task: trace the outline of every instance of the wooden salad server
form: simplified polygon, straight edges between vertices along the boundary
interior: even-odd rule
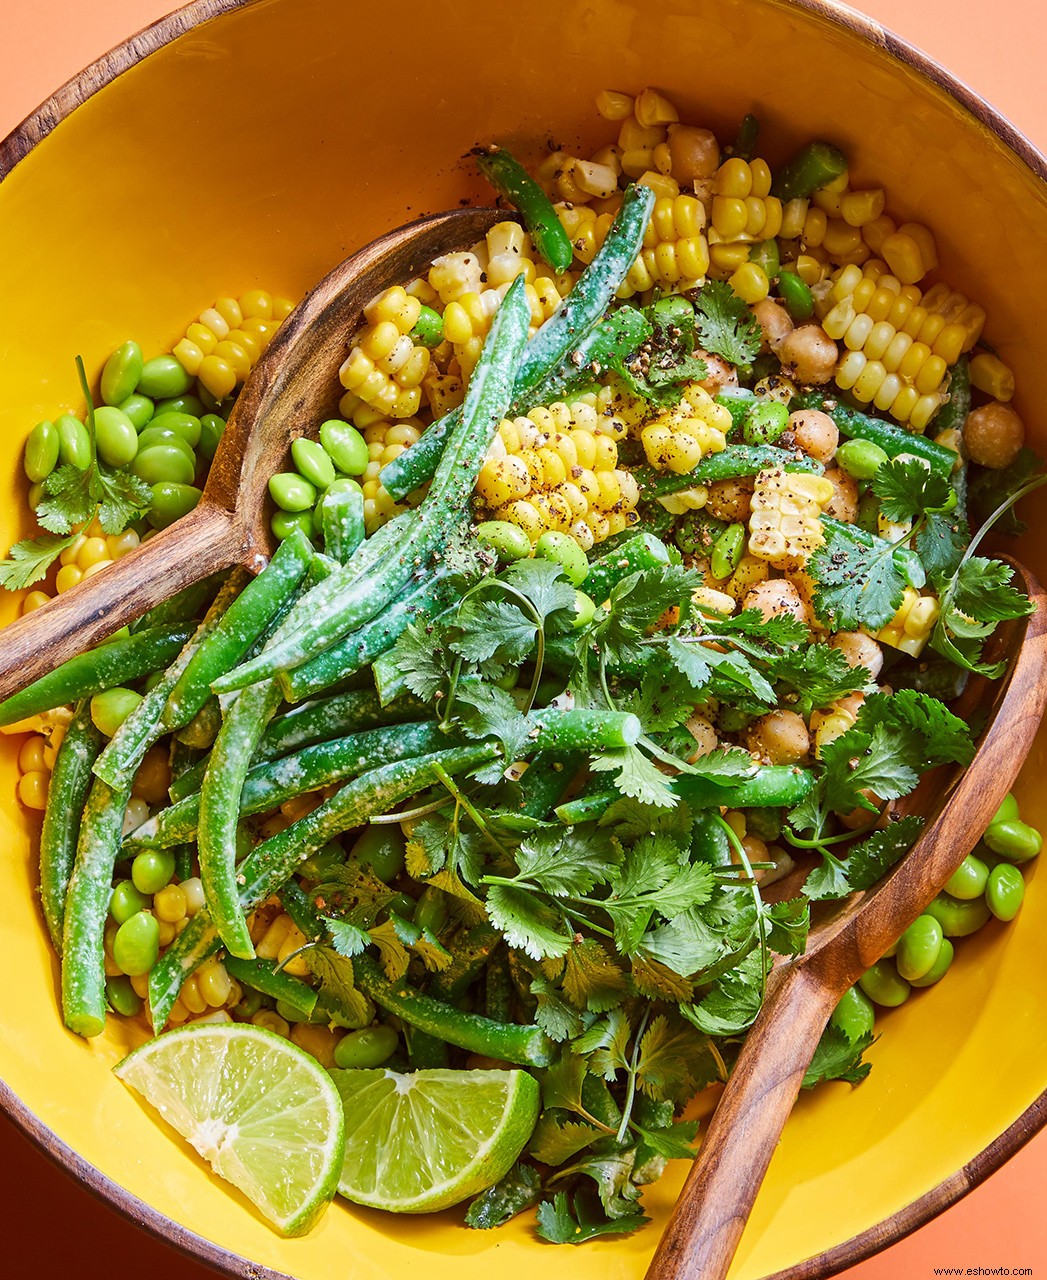
[[[873,888],[849,896],[812,928],[805,955],[775,963],[768,980],[765,1002],[745,1041],[648,1271],[646,1280],[723,1280],[823,1029],[840,998],[894,943],[944,886],[990,821],[1014,781],[1031,746],[1047,702],[1047,603],[1042,588],[1031,573],[1014,563],[1019,583],[1036,606],[1030,617],[1000,629],[997,658],[1008,658],[1010,667],[998,683],[974,678],[954,709],[967,719],[975,711],[987,716],[974,759],[966,769],[942,768],[931,772],[909,799],[906,810],[926,816],[924,831],[904,859]]]
[[[472,246],[493,225],[511,215],[501,210],[469,208],[428,216],[390,232],[355,253],[324,277],[280,326],[240,392],[211,466],[200,503],[194,510],[103,571],[0,630],[0,698],[4,698],[94,644],[184,588],[219,570],[240,565],[255,573],[265,566],[273,547],[267,491],[269,476],[284,468],[292,439],[315,431],[323,420],[337,415],[340,389],[337,375],[366,304],[382,290],[424,272],[435,257]]]

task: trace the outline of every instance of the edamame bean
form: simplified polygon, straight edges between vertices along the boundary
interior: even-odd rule
[[[91,718],[97,728],[107,737],[112,737],[127,717],[142,700],[142,696],[132,689],[116,686],[96,694],[91,698],[90,711]]]
[[[351,856],[363,866],[369,867],[375,876],[386,884],[391,883],[405,868],[405,838],[399,825],[380,824],[368,826],[352,847]]]
[[[886,452],[872,441],[857,438],[848,440],[839,446],[834,457],[839,467],[856,480],[870,480],[888,459]]]
[[[1024,881],[1019,870],[1009,863],[1000,863],[989,873],[985,896],[985,900],[989,909],[998,920],[1009,922],[1015,918],[1023,902],[1025,891]]]
[[[219,400],[203,385],[198,383],[197,394],[200,400],[204,414],[212,414],[226,419],[232,407],[232,400]]]
[[[282,510],[278,510],[271,516],[270,523],[274,536],[281,541],[288,537],[296,528],[300,528],[304,534],[312,540],[315,536],[315,524],[314,513],[310,511],[291,512]]]
[[[128,977],[123,975],[117,975],[106,979],[105,986],[106,1000],[113,1011],[123,1016],[130,1017],[136,1016],[141,1010],[144,1003],[134,990]]]
[[[59,453],[61,462],[73,465],[80,470],[86,470],[92,463],[92,450],[89,432],[83,422],[71,414],[66,413],[61,415],[54,423],[59,439]]]
[[[113,959],[122,972],[132,977],[146,974],[156,962],[159,954],[159,923],[153,915],[144,910],[138,912],[120,925],[113,941]]]
[[[395,895],[386,905],[379,918],[387,918],[391,913],[405,920],[411,920],[416,906],[416,901],[408,894],[401,892]]]
[[[27,438],[24,453],[23,467],[26,475],[30,482],[37,483],[42,481],[54,470],[58,463],[60,448],[60,439],[58,431],[51,421],[45,420],[36,424]]]
[[[142,452],[154,446],[168,446],[178,448],[190,462],[195,462],[195,456],[191,447],[183,438],[169,429],[157,427],[150,423],[140,434],[138,438],[138,451]]]
[[[844,994],[830,1017],[830,1023],[843,1033],[852,1042],[873,1031],[875,1014],[872,1002],[858,986],[852,986]]]
[[[732,524],[719,536],[714,544],[710,558],[710,570],[716,579],[726,579],[734,573],[744,553],[746,537],[746,526],[741,522]]]
[[[270,478],[268,483],[269,491],[276,505],[283,510],[293,512],[301,512],[309,510],[315,505],[318,497],[316,487],[298,473],[277,473]]]
[[[131,880],[121,880],[114,886],[110,900],[109,913],[118,924],[122,924],[138,912],[146,909],[149,905],[149,899],[142,893],[138,889]]]
[[[746,443],[752,445],[774,445],[788,428],[789,414],[787,406],[776,400],[757,400],[748,411],[743,421],[743,436]]]
[[[344,476],[340,476],[325,490],[324,495],[350,491],[354,491],[358,493],[362,496],[363,492],[362,488],[358,481],[350,477]]]
[[[333,868],[344,863],[346,858],[346,852],[338,842],[330,842],[299,864],[299,872],[306,879],[317,883],[323,881]]]
[[[213,459],[225,430],[226,424],[222,418],[215,414],[206,414],[200,419],[201,429],[199,444],[200,454],[208,461]]]
[[[1020,819],[1020,813],[1017,799],[1012,793],[1008,793],[1004,798],[989,825],[1012,822]]]
[[[430,930],[433,934],[437,934],[447,920],[447,907],[443,891],[428,885],[419,897],[414,909],[413,922],[421,928]]]
[[[558,531],[547,531],[540,536],[534,548],[535,557],[548,560],[559,565],[568,581],[576,588],[581,587],[588,575],[589,563],[584,553],[576,542],[566,534]]]
[[[45,496],[45,492],[42,483],[38,482],[30,486],[27,497],[29,506],[33,509],[37,508]]]
[[[142,394],[154,399],[162,399],[183,395],[189,391],[193,380],[180,363],[172,354],[158,356],[144,363],[141,375],[136,389]]]
[[[907,1000],[911,992],[910,984],[898,974],[894,966],[888,960],[881,960],[872,966],[859,980],[860,989],[876,1004],[889,1008],[898,1007]]]
[[[1012,862],[1021,863],[1034,859],[1040,852],[1042,845],[1042,838],[1039,832],[1027,824],[1019,820],[1000,823],[992,823],[983,838],[986,845],[994,852]]]
[[[335,1066],[344,1069],[373,1069],[379,1067],[391,1057],[399,1044],[399,1036],[394,1029],[384,1024],[349,1032],[338,1042],[333,1051]]]
[[[102,461],[111,467],[124,467],[135,458],[139,445],[138,434],[132,421],[123,411],[110,405],[103,405],[94,410],[97,453]]]
[[[166,398],[157,402],[155,408],[157,417],[167,412],[175,412],[201,418],[206,411],[203,401],[195,394],[184,394],[178,396]]]
[[[813,296],[810,289],[802,279],[792,270],[780,270],[777,287],[779,295],[785,303],[786,309],[793,320],[802,322],[809,319],[813,313]]]
[[[990,910],[984,899],[980,898],[965,901],[943,893],[929,904],[925,913],[934,917],[941,924],[945,937],[961,937],[970,935],[982,927],[990,917]]]
[[[435,310],[423,304],[420,310],[418,318],[410,335],[415,343],[431,348],[438,346],[443,341],[443,323],[442,316]]]
[[[300,474],[320,490],[325,489],[335,481],[335,468],[330,456],[318,442],[301,437],[292,442],[291,453],[294,464]]]
[[[945,891],[955,898],[963,900],[975,899],[984,893],[989,874],[989,868],[986,863],[972,853],[964,861],[945,885]]]
[[[152,528],[163,529],[195,508],[202,495],[202,491],[193,485],[169,481],[161,481],[151,486],[153,500],[147,517]]]
[[[131,874],[132,884],[143,894],[151,896],[169,884],[174,874],[175,856],[172,850],[162,850],[146,849],[137,854],[132,863]]]
[[[363,474],[369,461],[369,452],[363,437],[353,426],[341,420],[333,419],[325,422],[321,425],[319,433],[321,444],[339,470],[347,475]]]
[[[507,521],[492,520],[483,522],[476,527],[475,533],[477,540],[495,552],[502,563],[509,563],[531,556],[531,542],[520,527]]]
[[[133,423],[137,431],[141,431],[152,418],[155,411],[154,402],[149,398],[138,393],[134,393],[126,398],[117,406]]]
[[[136,342],[128,340],[116,349],[107,360],[102,372],[100,386],[102,399],[106,406],[117,407],[136,391],[144,366],[141,349]]]
[[[191,485],[195,475],[195,465],[186,455],[183,449],[172,443],[152,444],[139,452],[132,464],[132,472],[148,484],[153,485],[166,481],[187,485]]]
[[[575,598],[576,617],[572,625],[574,629],[579,630],[589,625],[595,613],[596,607],[595,602],[588,594],[576,589]]]
[[[952,942],[947,938],[943,938],[938,956],[930,970],[920,978],[911,982],[912,987],[922,989],[935,984],[941,979],[951,966],[954,956],[954,948]]]
[[[942,926],[936,918],[922,913],[909,927],[900,938],[895,960],[899,975],[909,982],[924,977],[932,968],[937,960],[944,938]]]
[[[201,422],[199,417],[182,412],[168,411],[162,413],[158,411],[149,425],[150,429],[162,429],[173,432],[177,436],[185,441],[191,449],[195,449],[200,440],[201,432]]]
[[[769,239],[752,244],[749,254],[749,260],[757,264],[763,271],[769,280],[774,280],[778,276],[780,269],[780,255],[777,240]]]

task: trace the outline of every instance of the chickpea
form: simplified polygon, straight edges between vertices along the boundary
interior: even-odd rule
[[[792,333],[795,326],[791,317],[781,304],[770,298],[765,298],[755,303],[751,308],[760,326],[763,337],[762,350],[776,351],[787,336]]]
[[[693,353],[704,361],[708,373],[706,378],[698,384],[710,394],[714,396],[726,388],[735,388],[739,385],[736,370],[718,355],[697,349]]]
[[[874,680],[883,667],[883,655],[879,644],[871,637],[862,632],[842,631],[832,636],[829,642],[830,646],[840,650],[851,667],[865,667]]]
[[[712,178],[720,164],[720,151],[718,141],[712,132],[701,128],[674,123],[668,126],[668,145],[671,164],[670,175],[682,186],[697,179]]]
[[[763,862],[767,860],[767,845],[760,837],[746,833],[741,840],[742,847],[750,863]],[[763,882],[767,872],[764,868],[755,868],[753,874],[753,878],[758,884]],[[735,856],[732,856],[732,861],[735,861]]]
[[[875,822],[876,829],[882,829],[888,825],[894,804],[893,800],[887,803],[878,819],[875,812],[861,807],[857,807],[846,814],[839,815],[841,823],[849,830],[857,830]],[[862,789],[861,794],[878,807],[884,802],[870,789]]]
[[[828,463],[835,453],[839,442],[839,430],[829,415],[819,410],[798,410],[789,415],[789,429],[793,432],[797,446],[811,457],[823,463]]]
[[[794,868],[796,864],[791,855],[783,847],[776,845],[770,845],[767,849],[767,860],[774,862],[774,869],[766,872],[762,884],[768,886],[785,878]]]
[[[709,514],[716,518],[730,523],[747,522],[751,513],[751,499],[754,485],[752,479],[729,479],[715,482],[709,486],[706,508]]]
[[[163,747],[154,747],[147,752],[135,776],[132,788],[132,795],[151,805],[163,805],[167,800],[171,777],[168,751]]]
[[[993,401],[974,410],[967,416],[963,430],[963,438],[969,458],[979,465],[993,469],[1005,468],[1013,461],[1024,443],[1025,429],[1021,418],[1011,406],[997,401]]]
[[[859,497],[857,481],[840,468],[833,468],[825,472],[825,476],[833,485],[835,493],[824,509],[827,515],[846,523],[853,523],[857,520]]]
[[[802,762],[810,751],[810,735],[803,718],[793,711],[777,710],[755,720],[748,728],[746,736],[746,745],[752,753],[772,764],[792,764]]]
[[[691,762],[713,751],[718,744],[718,737],[715,729],[711,723],[703,714],[693,714],[685,723],[685,728],[694,739],[696,744],[696,749],[686,758]]]
[[[753,586],[745,596],[742,602],[742,610],[755,609],[759,610],[765,621],[787,613],[807,625],[811,622],[807,604],[794,584],[789,579],[768,579]]]
[[[783,340],[777,352],[786,372],[794,375],[799,382],[806,384],[823,384],[831,380],[835,370],[839,354],[836,344],[818,324],[809,323],[798,327]]]

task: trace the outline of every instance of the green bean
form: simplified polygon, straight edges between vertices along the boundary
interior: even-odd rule
[[[332,736],[342,736],[385,725],[402,723],[430,713],[424,704],[412,695],[386,707],[381,705],[373,689],[351,691],[299,704],[273,720],[259,743],[257,758],[268,759],[320,742]],[[172,791],[172,799],[181,798]]]
[[[94,772],[112,787],[118,787],[124,777],[133,775],[149,747],[163,735],[164,729],[161,718],[168,696],[200,645],[212,632],[236,595],[238,583],[236,576],[231,576],[223,585],[204,618],[174,660],[164,671],[159,681],[123,722],[95,763]]]
[[[951,369],[948,385],[948,397],[934,418],[936,436],[949,429],[962,430],[971,408],[971,394],[968,359],[966,355],[961,355]]]
[[[504,949],[499,949],[494,954],[487,965],[485,977],[485,1011],[488,1018],[501,1022],[508,1022],[511,1018],[511,983],[507,957]]]
[[[760,123],[756,116],[748,112],[742,119],[734,142],[731,148],[731,155],[748,162],[755,156],[760,128]]]
[[[129,774],[118,788],[112,788],[100,778],[95,778],[83,812],[75,860],[69,882],[64,915],[61,974],[63,1015],[66,1027],[88,1038],[100,1034],[105,1024],[104,928],[108,910],[114,868],[120,848],[123,820],[130,794],[132,779]]]
[[[402,981],[395,983],[387,981],[379,967],[367,954],[354,957],[354,971],[359,988],[377,1004],[424,1032],[467,1051],[526,1066],[539,1067],[550,1065],[554,1058],[554,1045],[540,1027],[502,1023],[475,1014],[467,1013],[423,995]]]
[[[304,982],[278,969],[273,962],[259,959],[249,959],[227,956],[222,963],[231,977],[240,984],[249,987],[275,999],[292,1005],[307,1017],[312,1014],[317,1004],[317,991]]]
[[[524,351],[513,389],[511,413],[556,398],[543,393],[563,377],[557,373],[575,348],[585,348],[587,335],[597,326],[638,253],[653,208],[654,194],[650,189],[633,184],[623,194],[622,205],[600,249],[556,312],[540,329]],[[383,487],[399,501],[434,476],[447,440],[461,420],[457,410],[427,428],[418,442],[384,467],[379,475]],[[576,368],[584,368],[590,361],[587,351]]]
[[[419,506],[394,518],[367,540],[347,566],[343,566],[318,589],[305,595],[291,614],[288,637],[216,684],[216,690],[230,691],[304,663],[380,613],[407,586],[420,567],[447,542],[450,522],[463,518],[490,439],[507,410],[514,371],[526,339],[530,314],[522,277],[516,277],[499,308],[466,392],[461,425],[443,454],[428,495]]]
[[[102,747],[103,739],[91,719],[87,702],[83,700],[77,708],[56,755],[40,837],[40,890],[42,906],[50,937],[57,953],[61,956],[66,894],[75,856],[84,807],[92,781],[92,765]]]
[[[555,817],[566,825],[575,825],[601,817],[621,795],[615,786],[605,785],[599,790],[587,794],[583,793],[571,800],[561,804],[554,809]]]
[[[795,321],[801,323],[811,318],[814,310],[813,295],[809,287],[794,270],[784,268],[780,271],[777,288],[779,295],[783,301],[790,316]]]
[[[725,806],[731,808],[782,806],[792,806],[804,799],[813,787],[815,777],[810,771],[787,765],[772,765],[758,768],[755,774],[734,784],[719,782],[696,775],[682,774],[673,779],[673,790],[695,810]]]
[[[322,495],[316,509],[325,551],[342,564],[347,563],[365,538],[364,510],[364,497],[356,486],[341,488],[337,482]]]
[[[585,761],[586,752],[579,750],[562,750],[548,749],[536,754],[525,773],[519,787],[522,799],[504,819],[511,823],[512,812],[527,818],[545,819],[561,798]]]
[[[309,941],[321,941],[327,933],[327,927],[320,916],[312,899],[301,887],[295,879],[291,877],[280,890],[282,906],[294,923]]]
[[[182,590],[148,611],[134,622],[130,624],[132,633],[174,623],[190,622],[198,618],[216,593],[227,575],[223,572],[204,579]]]
[[[197,713],[176,735],[178,741],[197,750],[207,750],[212,746],[221,726],[222,717],[220,704],[218,698],[211,695]]]
[[[947,479],[951,477],[956,458],[955,452],[905,428],[865,414],[825,395],[824,391],[813,391],[794,397],[791,408],[812,408],[824,411],[833,419],[841,434],[847,437],[868,440],[880,447],[891,459],[906,453],[921,457],[938,474]]]
[[[179,884],[192,877],[192,862],[194,850],[194,846],[187,843],[174,846],[172,852],[174,859],[174,878]]]
[[[360,775],[377,759],[385,763],[410,758],[436,750],[448,740],[434,722],[382,727],[312,745],[278,760],[258,763],[246,774],[239,800],[240,817],[268,811],[297,796]],[[150,817],[126,838],[129,845],[161,850],[191,839],[196,835],[200,815],[201,797],[199,792],[188,795]]]
[[[538,252],[558,274],[570,270],[574,254],[573,247],[549,197],[510,152],[501,148],[474,151],[479,168],[503,198],[518,210]]]
[[[172,690],[161,718],[166,729],[172,730],[186,726],[208,701],[213,681],[236,665],[250,650],[270,625],[274,616],[286,606],[305,578],[314,551],[304,534],[296,533],[280,543],[269,564],[257,577],[250,579],[241,570],[236,582],[246,584],[207,637],[197,648]]]
[[[798,450],[788,450],[769,445],[729,445],[722,451],[702,458],[691,471],[682,475],[658,472],[648,467],[636,468],[634,475],[646,500],[663,497],[697,485],[754,475],[765,469],[822,473],[824,469],[821,463]]]
[[[113,686],[133,680],[166,666],[178,653],[193,633],[193,624],[173,623],[138,632],[128,638],[109,641],[70,660],[17,693],[0,703],[0,724],[7,725],[65,704],[78,701]]]
[[[457,748],[379,767],[345,785],[327,801],[280,833],[259,844],[238,868],[240,909],[249,912],[288,883],[298,865],[344,831],[363,824],[373,815],[387,811],[439,780],[434,764],[453,774],[472,769],[498,755],[495,747],[480,744],[467,748]],[[154,1029],[163,1029],[185,978],[222,944],[207,907],[197,912],[160,958],[149,977],[149,1000]]]
[[[669,564],[669,553],[663,543],[650,533],[632,533],[628,540],[612,551],[603,554],[591,562],[585,584],[587,593],[600,603],[608,598],[614,586],[632,574],[644,570],[657,568]]]
[[[480,923],[470,927],[457,936],[451,949],[452,959],[448,966],[434,975],[429,985],[428,993],[437,999],[449,1002],[457,1002],[481,974],[494,950],[502,941],[502,935],[488,923]]]
[[[800,149],[785,166],[778,170],[772,189],[773,194],[784,202],[800,198],[810,197],[816,189],[822,188],[847,172],[847,160],[841,151],[833,145],[823,141],[812,141]]]

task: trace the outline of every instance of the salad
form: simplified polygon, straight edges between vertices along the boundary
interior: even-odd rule
[[[5,731],[23,732],[21,799],[43,811],[39,878],[44,919],[61,959],[61,1013],[70,1030],[95,1037],[112,1015],[139,1020],[153,1035],[116,1069],[290,1235],[308,1228],[333,1194],[391,1211],[423,1212],[470,1200],[466,1225],[490,1229],[535,1204],[540,1237],[567,1244],[643,1226],[642,1187],[695,1148],[689,1100],[728,1075],[777,957],[803,953],[812,911],[875,883],[916,841],[922,820],[894,810],[929,768],[970,762],[976,730],[948,708],[970,678],[1002,675],[985,648],[997,625],[1030,612],[1006,562],[981,553],[988,530],[1020,531],[1013,503],[1043,480],[1012,402],[1014,376],[983,341],[984,311],[940,279],[932,231],[890,217],[883,188],[852,185],[844,155],[818,140],[771,170],[751,116],[727,146],[648,89],[598,97],[610,141],[589,159],[551,150],[531,175],[503,148],[479,148],[474,159],[512,210],[477,243],[371,300],[340,371],[340,418],[307,425],[270,487],[277,551],[255,579],[238,569],[180,593],[120,634],[0,703]],[[8,588],[29,587],[56,568],[60,591],[192,507],[236,390],[289,305],[258,292],[208,308],[169,354],[147,361],[127,342],[85,390],[87,413],[38,425],[25,447],[42,536],[18,544],[0,570]],[[875,1004],[891,1008],[946,975],[956,938],[1017,915],[1040,839],[1010,797],[944,892],[839,1005],[804,1083],[864,1078]]]

